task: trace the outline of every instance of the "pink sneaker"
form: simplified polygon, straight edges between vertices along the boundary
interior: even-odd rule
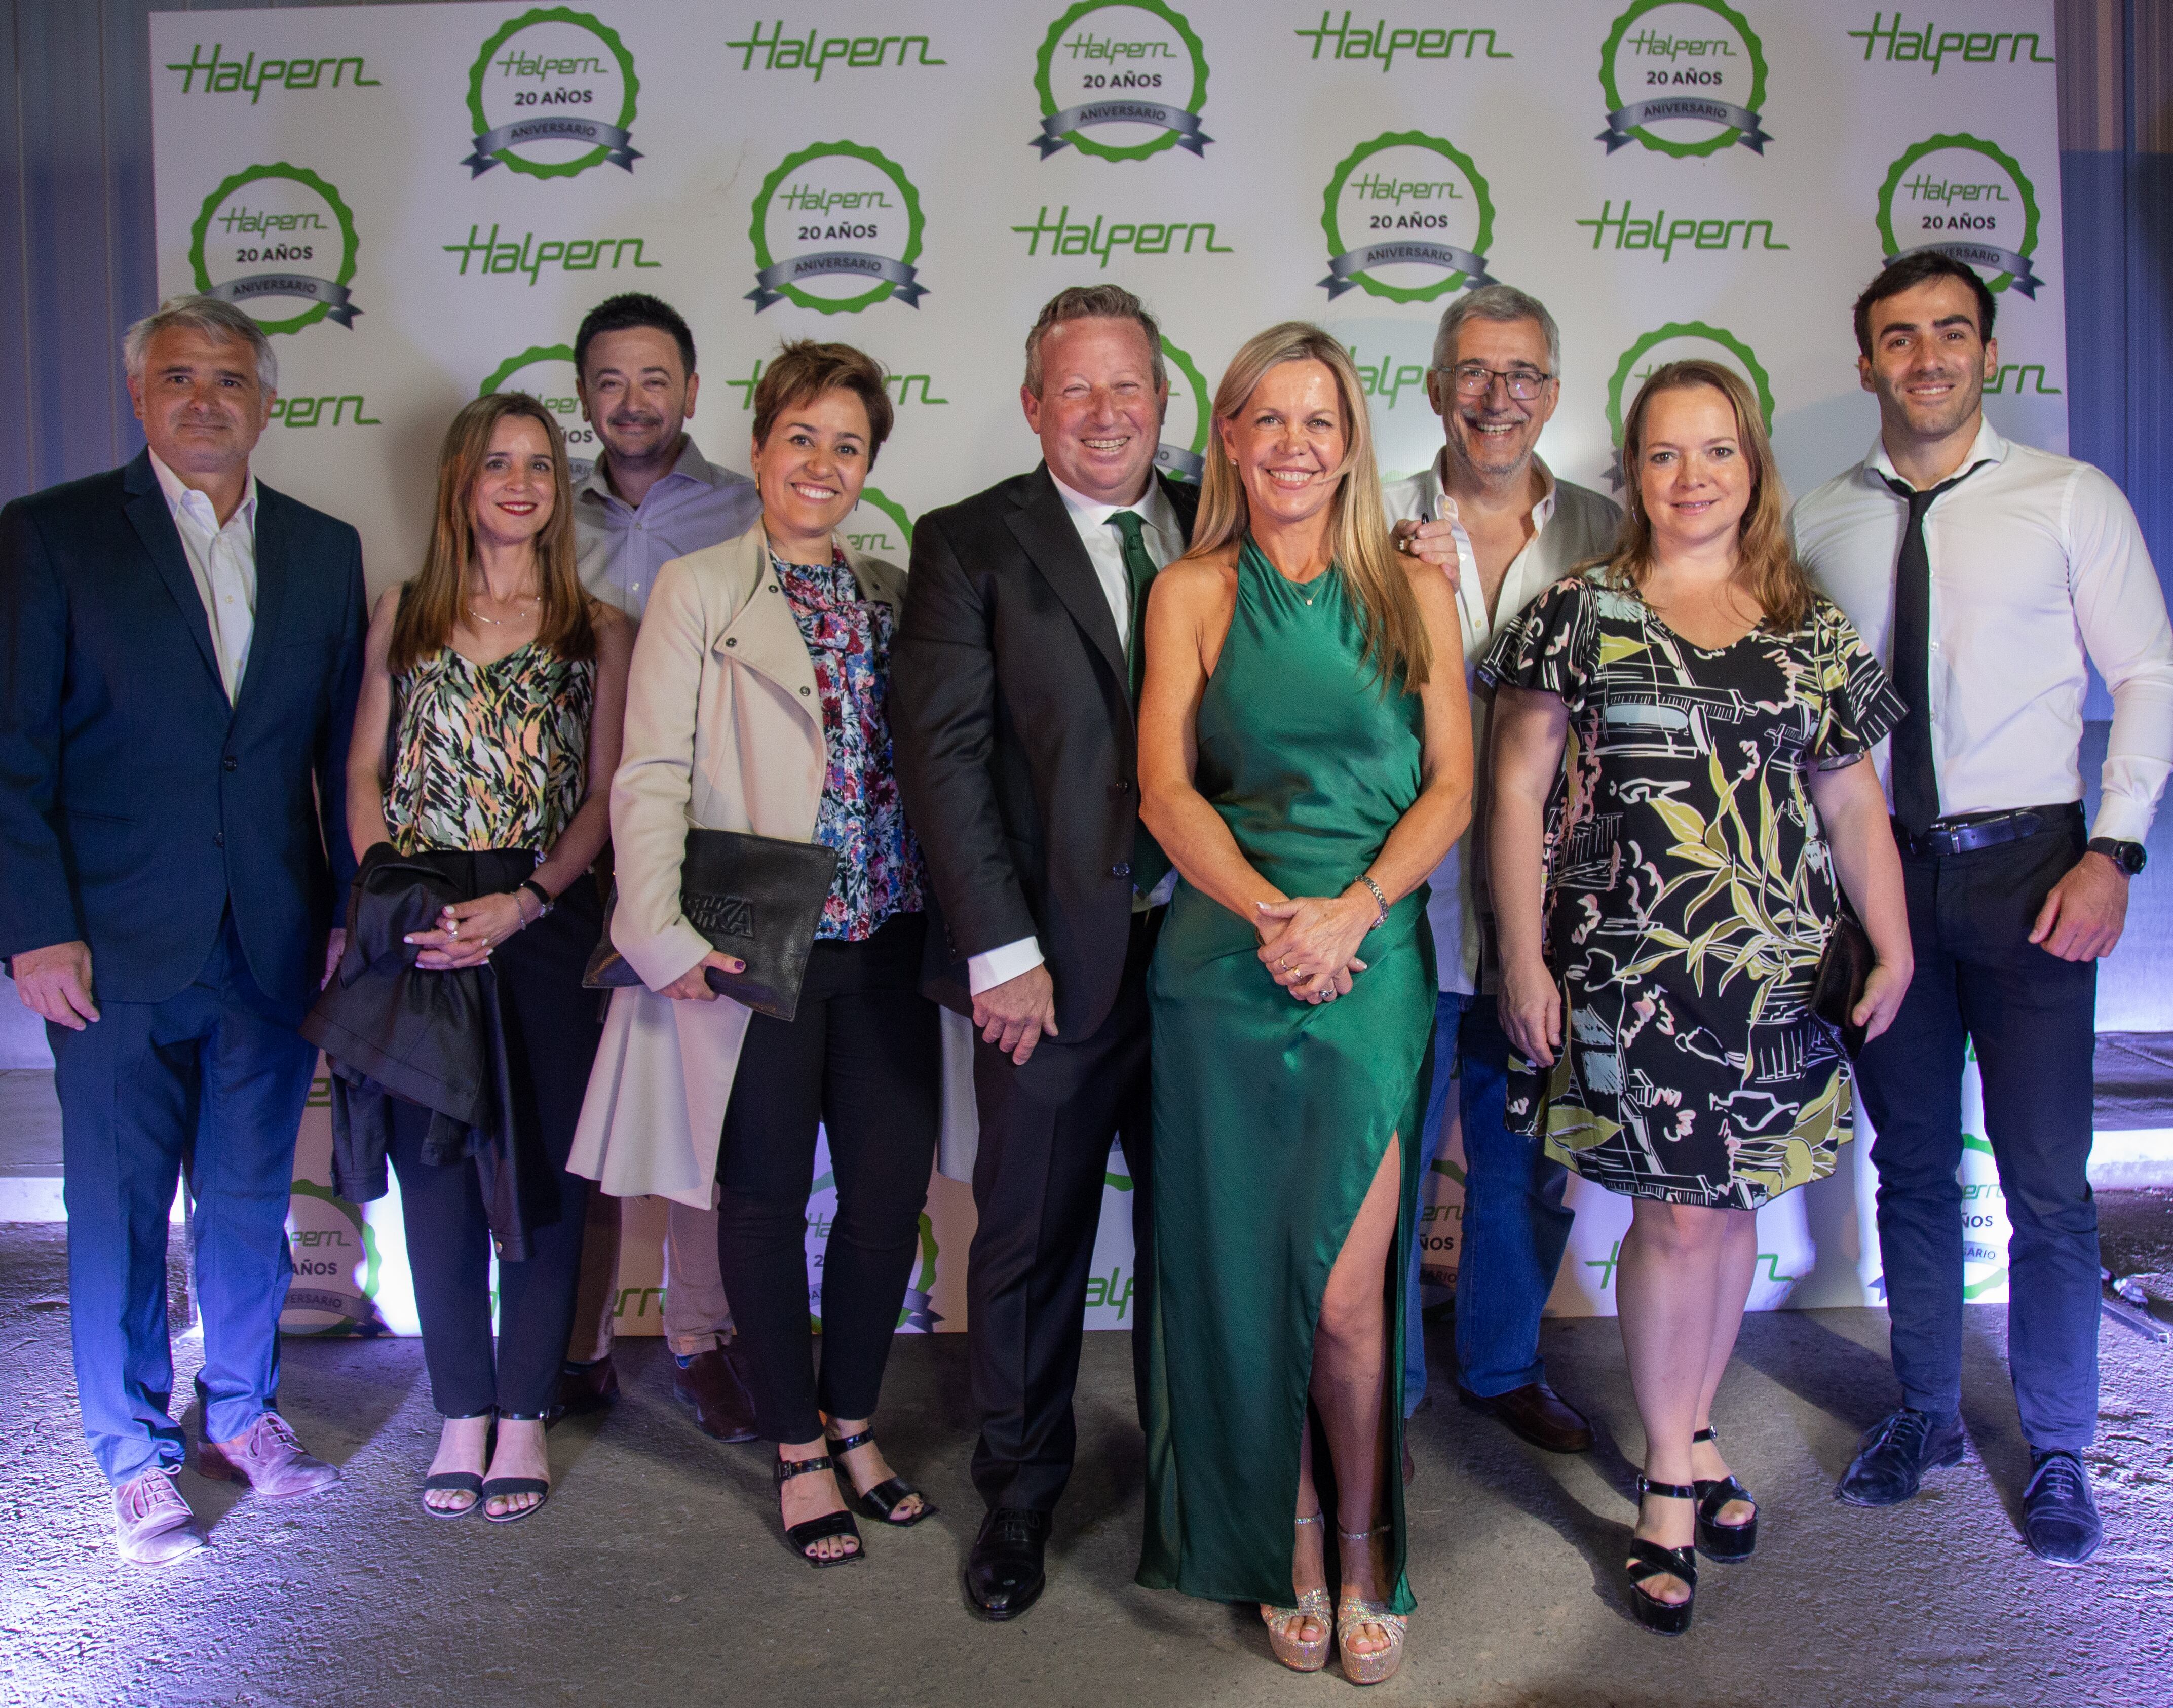
[[[208,1538],[176,1484],[171,1472],[155,1467],[115,1489],[114,1496],[118,1524],[117,1549],[124,1562],[148,1565],[164,1565],[208,1546]]]
[[[197,1452],[197,1471],[208,1479],[243,1481],[260,1495],[276,1499],[313,1493],[340,1480],[340,1470],[305,1452],[291,1429],[276,1412],[267,1411],[240,1436],[224,1443],[202,1440]]]

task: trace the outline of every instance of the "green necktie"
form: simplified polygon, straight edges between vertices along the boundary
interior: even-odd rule
[[[1144,676],[1144,626],[1148,590],[1157,569],[1141,536],[1145,520],[1135,510],[1118,510],[1106,520],[1121,533],[1123,558],[1130,590],[1130,619],[1126,648],[1131,703],[1136,716]],[[1136,831],[1132,866],[1134,887],[1140,894],[1150,894],[1170,869],[1167,859],[1142,823]]]

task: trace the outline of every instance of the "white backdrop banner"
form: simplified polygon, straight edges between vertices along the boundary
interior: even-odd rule
[[[818,12],[679,0],[618,0],[590,7],[458,4],[156,13],[150,21],[160,285],[237,302],[276,336],[283,394],[256,463],[266,480],[359,526],[375,589],[411,574],[425,546],[436,444],[461,401],[510,386],[543,396],[584,450],[569,347],[583,312],[616,291],[654,291],[692,322],[707,382],[692,429],[711,457],[744,468],[753,386],[781,339],[813,334],[859,343],[889,369],[899,424],[849,530],[865,549],[904,562],[914,517],[1031,464],[1037,452],[1016,405],[1024,329],[1058,288],[1106,278],[1140,292],[1162,318],[1173,381],[1163,466],[1196,473],[1211,383],[1238,343],[1275,320],[1314,318],[1349,344],[1363,369],[1386,474],[1422,467],[1440,442],[1423,387],[1435,321],[1457,293],[1493,278],[1536,292],[1564,328],[1562,402],[1541,449],[1560,475],[1606,490],[1625,400],[1653,365],[1693,353],[1718,358],[1751,381],[1792,488],[1804,491],[1863,455],[1877,419],[1857,382],[1848,304],[1886,256],[1933,245],[1976,266],[1998,295],[2001,365],[1988,407],[2003,432],[2063,451],[2066,379],[2052,8],[2049,0],[1975,0],[1921,16],[1873,7],[1660,0],[1320,5],[1319,0],[833,1]],[[1757,1305],[1877,1297],[1876,1248],[1859,1201],[1860,1142],[1839,1176],[1767,1213]],[[970,1196],[936,1182],[912,1327],[960,1328]],[[1579,1229],[1553,1308],[1608,1312],[1624,1205],[1578,1187]],[[1121,1216],[1105,1215],[1090,1319],[1130,1324],[1131,1257]],[[1980,1181],[1971,1283],[2000,1296],[2005,1222]],[[627,1329],[655,1324],[654,1242],[630,1240],[620,1299]],[[305,1144],[296,1240],[341,1233]],[[1453,1261],[1454,1163],[1433,1177],[1429,1261]],[[381,1292],[396,1263],[383,1204],[364,1215]],[[1114,1160],[1107,1207],[1130,1201]]]

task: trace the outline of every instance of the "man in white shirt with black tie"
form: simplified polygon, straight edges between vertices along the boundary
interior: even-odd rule
[[[2100,1276],[2095,1210],[2085,1172],[2092,1135],[2095,962],[2117,944],[2149,828],[2173,761],[2173,638],[2160,587],[2130,505],[2098,469],[2004,439],[1982,417],[1982,385],[1998,369],[1992,294],[1966,265],[1927,250],[1890,263],[1855,304],[1861,384],[1879,399],[1882,434],[1864,461],[1801,500],[1791,520],[1798,551],[1816,585],[1843,607],[1911,708],[1882,757],[1906,877],[1917,974],[1898,1018],[1858,1062],[1879,1173],[1879,1230],[1902,1406],[1868,1434],[1836,1491],[1844,1501],[1883,1506],[1909,1499],[1927,1472],[1960,1463],[1962,1276],[1960,1083],[1966,1044],[1973,1040],[1983,1082],[1986,1124],[2014,1229],[2009,1249],[2010,1372],[2032,1461],[2023,1528],[2032,1550],[2054,1564],[2081,1565],[2103,1535],[2081,1457],[2095,1436]],[[2079,760],[2088,657],[2110,688],[2115,709],[2095,823],[2085,828]]]

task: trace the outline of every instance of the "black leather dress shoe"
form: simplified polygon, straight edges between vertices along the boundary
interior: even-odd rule
[[[1595,1441],[1588,1421],[1543,1381],[1513,1389],[1497,1396],[1481,1396],[1459,1385],[1459,1399],[1467,1406],[1494,1416],[1524,1440],[1545,1450],[1563,1454],[1590,1451]]]
[[[993,1508],[984,1518],[963,1571],[968,1598],[976,1612],[991,1621],[1008,1620],[1024,1613],[1041,1594],[1045,1583],[1043,1555],[1051,1522],[1049,1514],[1027,1509]]]
[[[1876,1507],[1896,1505],[1915,1495],[1926,1473],[1959,1465],[1964,1456],[1965,1436],[1959,1417],[1940,1423],[1924,1413],[1905,1406],[1889,1415],[1865,1435],[1852,1461],[1836,1486],[1836,1497],[1847,1503]]]
[[[2074,1454],[2063,1451],[2033,1454],[2033,1474],[2025,1491],[2024,1533],[2029,1547],[2041,1558],[2058,1565],[2078,1566],[2090,1560],[2102,1543],[2103,1530],[2084,1467]]]
[[[578,1415],[603,1410],[616,1402],[620,1392],[615,1366],[609,1353],[602,1358],[588,1363],[567,1362],[562,1367],[551,1416]]]
[[[693,1355],[684,1364],[674,1361],[672,1381],[674,1396],[693,1409],[697,1426],[714,1438],[733,1443],[757,1440],[754,1403],[736,1344]]]

